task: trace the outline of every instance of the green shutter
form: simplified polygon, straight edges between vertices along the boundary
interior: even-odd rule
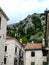
[[[31,65],[35,65],[35,62],[31,62]]]
[[[48,62],[43,62],[43,65],[48,65]]]

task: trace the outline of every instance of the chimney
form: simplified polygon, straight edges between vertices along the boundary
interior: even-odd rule
[[[42,43],[44,47],[45,45],[45,39],[42,39]]]
[[[34,41],[31,42],[34,43]]]

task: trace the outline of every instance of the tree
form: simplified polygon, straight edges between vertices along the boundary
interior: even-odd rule
[[[29,41],[27,39],[24,35],[24,37],[22,37],[22,43],[25,44]]]
[[[10,36],[11,36],[11,28],[7,26],[7,35]]]
[[[35,31],[38,27],[39,30],[42,30],[42,26],[40,18],[36,16],[32,17],[33,20],[32,23],[34,23],[35,27]]]

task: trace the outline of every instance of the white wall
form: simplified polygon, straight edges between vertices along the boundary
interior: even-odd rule
[[[7,21],[5,17],[0,13],[1,20],[1,24],[0,35],[1,36],[0,41],[0,65],[4,65],[4,48],[5,42],[6,30],[6,25]]]
[[[26,57],[25,61],[26,59],[25,64],[26,65],[31,65],[31,62],[35,62],[35,65],[40,65],[38,64],[43,65],[43,62],[46,62],[47,60],[45,55],[44,57],[41,50],[32,50],[34,53],[35,51],[35,56],[33,57],[31,57],[31,51],[28,51],[27,50],[25,55]]]
[[[5,56],[7,59],[7,60],[6,63],[7,61],[6,65],[14,65],[14,61],[15,53],[15,45],[14,40],[7,40],[6,43],[7,48],[7,52],[5,52]]]
[[[7,38],[5,46],[6,44],[7,47],[7,52],[4,53],[6,54],[4,54],[7,59],[7,61],[6,65],[14,65],[14,58],[16,57],[18,61],[17,64],[18,65],[19,65],[19,51],[21,48],[23,52],[24,50],[18,42],[14,39],[8,39]],[[17,54],[15,56],[15,47],[17,47]]]

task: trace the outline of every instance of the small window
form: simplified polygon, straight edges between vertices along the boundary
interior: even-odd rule
[[[47,50],[43,50],[43,56],[47,56],[48,52]]]
[[[4,58],[4,64],[6,64],[6,58]]]
[[[31,52],[31,56],[35,56],[35,52]]]
[[[48,65],[48,62],[43,62],[43,65]]]
[[[15,55],[17,52],[17,47],[15,47]]]
[[[17,65],[17,60],[18,59],[14,58],[14,65]]]
[[[5,46],[5,53],[7,50],[7,46]]]
[[[21,55],[21,48],[19,51],[19,55]]]
[[[35,62],[31,62],[31,65],[35,65]]]
[[[1,16],[0,18],[0,30],[1,28]]]

